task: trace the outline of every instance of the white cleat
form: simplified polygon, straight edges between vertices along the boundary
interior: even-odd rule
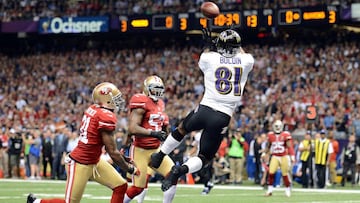
[[[265,197],[269,197],[273,195],[272,194],[271,192],[266,192],[265,195]]]
[[[291,196],[291,192],[290,187],[289,187],[285,189],[285,195],[286,197],[290,197]]]

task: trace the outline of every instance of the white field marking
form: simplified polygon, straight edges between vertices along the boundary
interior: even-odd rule
[[[24,197],[16,196],[0,196],[0,200],[3,199],[8,199],[6,200],[11,199],[24,199]]]
[[[297,188],[293,188],[290,190],[297,192],[314,193],[340,193],[347,194],[349,193],[360,194],[360,190],[355,190],[357,189],[351,190],[346,190],[326,189],[309,189]],[[221,185],[215,185],[213,189],[230,190],[238,189],[239,190],[256,190],[260,191],[264,190],[265,191],[263,187],[257,186],[239,186]],[[176,187],[183,188],[201,188],[201,190],[204,186],[202,184],[198,184],[192,185],[181,184]],[[274,188],[274,191],[283,191],[286,189],[283,187],[281,188]],[[159,184],[155,184],[157,185],[153,185],[154,186],[161,185]],[[151,184],[149,184],[150,185],[151,187]]]
[[[332,201],[326,200],[328,201],[314,201],[308,202],[310,201],[302,202],[292,202],[295,203],[360,203],[360,200],[342,200]],[[150,201],[155,201],[162,202],[162,197],[160,196],[147,196],[146,195],[145,200]],[[24,199],[24,197],[16,196],[0,196],[0,200],[19,199]],[[88,197],[88,199],[95,199],[104,200],[108,200],[111,198],[108,196],[96,196],[92,197]],[[177,195],[179,194],[175,195],[178,197],[181,196],[188,197],[188,198],[192,196],[200,196],[198,195]],[[235,196],[240,196],[240,195],[238,194],[225,194],[221,196],[228,196],[228,195]],[[212,194],[212,196],[220,196],[219,194]],[[249,194],[247,194],[249,195],[243,194],[245,195],[241,195],[242,196],[253,196]],[[52,196],[53,198],[55,194],[52,194]],[[24,194],[24,196],[28,196],[26,195]],[[205,194],[204,197],[206,197]]]
[[[87,198],[88,199],[103,200],[110,200],[111,199],[110,196],[92,196]]]
[[[40,192],[48,191],[52,192],[55,190],[52,188],[43,188],[39,187],[41,188],[30,188],[36,192],[38,190],[40,190]],[[19,188],[20,187],[16,188],[1,188],[1,191],[24,191],[24,188]],[[62,188],[61,193],[62,191],[65,192],[65,190],[66,189]],[[90,191],[93,188],[89,188]],[[92,190],[96,190],[95,188]]]
[[[308,202],[310,201],[302,202],[293,202],[296,203],[360,203],[360,200],[343,200],[339,201],[339,200],[332,201],[326,200],[328,201],[314,201]],[[234,193],[232,194],[211,194],[211,196],[222,197],[226,197],[230,196],[234,197],[247,196],[254,196],[254,194],[242,193]],[[110,200],[110,196],[95,196],[91,194],[84,194],[83,197],[84,199],[103,200]],[[161,202],[163,197],[158,195],[147,195],[144,200],[151,201],[157,201]],[[186,198],[197,197],[201,196],[206,197],[206,195],[194,194],[176,194],[177,199],[178,198]],[[63,197],[64,194],[59,194],[39,193],[38,196],[43,197]],[[3,196],[0,199],[23,199],[24,197]],[[316,196],[319,194],[317,193],[310,192],[305,194],[308,194],[306,195]],[[27,194],[23,194],[23,196],[27,196]],[[261,196],[263,195],[259,195],[259,197]]]
[[[153,196],[147,195],[146,197],[145,195],[145,200],[150,201],[158,201],[162,202],[163,201],[163,197],[161,196]],[[102,200],[109,200],[112,198],[109,196],[91,196],[86,199]],[[137,199],[135,196],[134,200]]]
[[[347,190],[327,189],[314,189],[292,188],[292,191],[299,192],[303,192],[326,193],[338,193],[347,194],[351,193],[360,194],[360,190],[355,189],[351,190]],[[232,190],[236,189],[241,190],[256,190],[260,191],[265,189],[264,188],[259,186],[242,186],[220,185],[216,185],[215,184],[214,189],[228,190]],[[65,181],[53,180],[34,180],[12,179],[0,179],[0,184],[3,182],[26,182],[41,183],[62,184],[66,184],[66,182]],[[181,188],[203,188],[203,185],[201,184],[190,185],[186,184],[180,184],[176,187]],[[160,189],[161,184],[159,183],[149,183],[150,188],[151,187],[156,188],[156,187]],[[99,185],[98,183],[93,181],[90,181],[86,184],[95,185]],[[282,191],[286,188],[281,187],[283,188],[274,188],[274,191]]]
[[[60,193],[36,193],[36,196],[43,197],[51,197],[64,198],[65,194],[64,193],[58,194]],[[83,194],[83,196],[81,197],[85,198],[89,198],[93,196],[92,194]],[[29,194],[23,194],[23,196],[27,196]]]
[[[293,188],[292,191],[301,192],[303,192],[307,194],[310,193],[334,193],[351,194],[360,194],[360,190],[344,190],[328,189],[309,189],[297,188]],[[280,188],[279,190],[281,190]]]
[[[305,202],[292,202],[295,203],[330,203],[328,202],[335,203],[360,203],[360,200],[344,200],[334,201],[330,201],[326,200],[328,201],[315,201],[307,202],[309,201]]]
[[[45,183],[49,184],[47,183],[56,184],[66,184],[66,181],[58,180],[36,180],[20,179],[0,179],[0,183],[5,182],[19,182],[24,183],[22,182],[31,183]],[[88,182],[91,183],[91,181]]]

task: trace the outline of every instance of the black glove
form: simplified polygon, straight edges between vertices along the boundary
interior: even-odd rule
[[[128,173],[133,175],[138,176],[140,175],[140,172],[138,168],[133,165],[130,165],[129,168],[128,172],[127,170]]]
[[[216,48],[215,43],[211,36],[211,32],[208,28],[204,28],[203,30],[202,28],[202,36],[204,43],[204,48],[208,48],[213,51],[213,50],[217,50],[214,48]]]
[[[151,131],[150,136],[153,137],[154,137],[160,140],[160,141],[164,141],[166,139],[167,135],[168,134],[164,131]]]

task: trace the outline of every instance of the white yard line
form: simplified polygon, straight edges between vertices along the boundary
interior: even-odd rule
[[[293,188],[292,191],[297,192],[306,192],[307,194],[314,193],[330,193],[351,194],[360,194],[360,192],[359,188],[349,189],[313,189]],[[237,189],[241,191],[248,190],[257,190],[259,191],[264,190],[263,187],[257,186],[244,186],[222,185],[216,185],[215,184],[214,189],[218,190],[232,190]],[[0,179],[0,183],[3,182],[28,182],[52,184],[65,184],[65,181],[49,180],[34,180],[12,179]],[[181,188],[203,188],[203,185],[201,184],[190,185],[186,184],[179,184],[178,187]],[[156,187],[160,188],[161,184],[159,183],[149,183],[149,187]],[[274,188],[274,191],[282,191],[285,189],[282,187],[280,188]],[[97,183],[89,180],[88,184],[99,184]],[[354,202],[359,202],[360,203],[360,201],[356,201]],[[3,188],[1,189],[5,189],[7,188]]]

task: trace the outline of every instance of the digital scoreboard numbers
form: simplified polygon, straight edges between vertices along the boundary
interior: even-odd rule
[[[311,8],[311,7],[288,9],[279,9],[278,12],[278,25],[282,26],[283,25],[293,25],[314,26],[329,25],[333,24],[337,22],[337,11],[336,7],[328,6],[330,7],[317,7]]]
[[[247,10],[243,12],[244,17],[245,21],[245,26],[248,28],[258,28],[259,22],[258,11],[256,10]]]
[[[227,12],[220,13],[216,18],[212,19],[205,18],[202,13],[198,12],[194,13],[161,14],[134,16],[119,16],[119,30],[121,33],[142,32],[160,32],[164,31],[183,32],[208,28],[216,30],[216,32],[227,29],[236,29],[246,31],[258,31],[271,30],[274,28],[279,28],[291,26],[304,27],[316,27],[329,26],[338,23],[339,8],[335,6],[321,6],[317,7],[290,8],[270,9],[258,9]]]
[[[271,9],[262,9],[264,10],[258,9],[260,10],[247,10],[243,11],[244,21],[244,29],[266,29],[270,28],[274,26],[274,19],[273,14],[274,16],[274,11]]]
[[[120,28],[120,32],[124,33],[128,31],[128,20],[127,16],[119,16]]]
[[[241,13],[237,12],[223,12],[225,13],[220,13],[217,17],[213,19],[209,19],[205,18],[202,14],[198,13],[195,14],[195,18],[197,22],[201,29],[207,28],[216,29],[241,28]]]
[[[190,19],[192,23],[189,24],[189,30],[200,29],[204,29],[209,27],[209,21],[211,20],[209,20],[202,15],[204,14],[197,12],[199,13],[193,13],[190,17]]]
[[[148,31],[158,31],[175,30],[175,29],[177,25],[176,18],[172,15],[167,15],[163,14],[165,15],[139,16],[130,16],[132,17],[121,16],[119,17],[120,27],[120,32],[126,33],[127,32]]]
[[[153,15],[152,18],[152,30],[170,30],[174,29],[175,22],[174,20],[174,16],[172,15]]]
[[[189,27],[189,23],[188,25],[189,19],[189,14],[187,13],[180,13],[178,16],[178,26],[179,24],[178,29],[181,31],[187,31]]]
[[[280,9],[278,12],[278,25],[297,25],[301,23],[301,17],[302,11],[299,9]]]
[[[337,16],[338,12],[337,7],[333,6],[329,6],[327,7],[328,13],[328,23],[330,24],[334,24],[338,22],[338,14]]]
[[[239,12],[223,12],[225,13],[220,13],[217,17],[211,20],[211,27],[216,29],[217,28],[237,28],[241,27],[241,13]]]
[[[274,13],[272,9],[266,9],[262,10],[261,26],[266,27],[270,27],[274,26],[274,16],[273,18]]]

